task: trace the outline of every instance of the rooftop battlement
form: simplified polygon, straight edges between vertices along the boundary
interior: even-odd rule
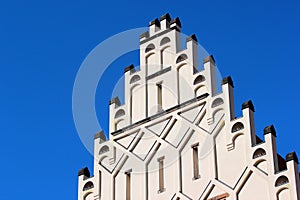
[[[145,41],[143,40],[148,39],[169,30],[175,30],[179,32],[181,31],[181,22],[179,18],[178,17],[173,19],[172,20],[169,14],[170,13],[167,13],[159,18],[159,19],[157,18],[149,22],[149,31],[146,32],[140,35],[140,42]]]

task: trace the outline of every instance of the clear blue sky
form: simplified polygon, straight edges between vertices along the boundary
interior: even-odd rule
[[[1,126],[0,153],[1,157],[0,172],[0,200],[35,199],[51,200],[56,199],[68,199],[73,200],[77,198],[77,170],[85,166],[92,167],[92,158],[79,140],[72,118],[72,88],[77,71],[85,57],[95,46],[108,37],[128,29],[145,26],[153,19],[167,12],[173,17],[179,16],[183,25],[183,32],[187,34],[196,33],[199,41],[216,59],[219,69],[223,76],[231,75],[235,85],[237,112],[240,116],[240,106],[245,100],[252,99],[256,109],[257,134],[261,136],[265,125],[274,124],[277,130],[278,151],[284,156],[290,151],[297,151],[300,156],[299,104],[300,44],[300,1],[295,0],[281,1],[276,0],[228,1],[161,1],[156,0],[148,1],[55,1],[12,0],[0,2],[0,86],[1,96],[0,100]],[[107,107],[111,87],[102,87],[101,93],[97,92],[97,113],[102,116],[101,126],[106,130],[108,112]],[[134,61],[125,58],[106,73],[108,80],[121,75],[125,65],[138,62],[136,57]]]

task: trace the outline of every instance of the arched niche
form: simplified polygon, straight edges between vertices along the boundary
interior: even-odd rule
[[[103,154],[109,151],[109,147],[106,145],[102,147],[101,148],[99,151],[99,155]]]
[[[136,84],[130,88],[130,110],[128,114],[127,112],[127,116],[129,115],[130,118],[128,119],[133,123],[140,120],[144,117],[145,109],[145,87],[142,86],[144,85]]]
[[[130,84],[134,83],[140,80],[141,79],[139,75],[134,75],[130,80]]]
[[[155,49],[155,48],[154,44],[150,44],[146,47],[145,52],[146,53],[154,49]]]
[[[160,44],[161,46],[166,44],[170,42],[170,39],[168,37],[164,37],[161,41]]]
[[[277,179],[275,183],[275,187],[276,187],[289,183],[289,181],[287,177],[283,175],[278,178]]]
[[[145,62],[146,60],[147,75],[151,75],[152,74],[159,71],[161,69],[161,65],[158,64],[156,58],[156,54],[154,53],[149,53],[146,57]]]
[[[116,112],[115,117],[116,118],[117,118],[121,117],[125,115],[125,111],[122,109],[120,109]]]
[[[200,75],[196,77],[193,83],[195,85],[196,85],[205,81],[205,77],[202,75]]]
[[[176,64],[181,62],[185,60],[187,60],[187,58],[188,58],[186,54],[182,54],[179,56],[178,57],[176,60]]]
[[[172,58],[173,56],[171,52],[171,47],[169,46],[164,47],[161,51],[161,64],[163,68],[165,68],[171,65],[172,65]]]
[[[90,181],[86,183],[83,188],[83,191],[90,190],[88,189],[94,188],[94,184]]]
[[[240,122],[235,123],[232,127],[231,132],[234,133],[243,129],[244,129],[244,125]]]
[[[214,100],[211,107],[214,108],[223,104],[224,102],[222,98],[218,98]]]
[[[263,149],[262,148],[258,148],[253,154],[252,158],[255,159],[260,157],[266,155],[266,151]]]
[[[189,78],[189,77],[191,74],[190,67],[185,63],[181,63],[177,68],[177,78],[179,93],[178,91],[179,102],[181,103],[186,101],[192,98],[194,94],[193,95],[193,91],[190,90],[191,86],[191,81]]]

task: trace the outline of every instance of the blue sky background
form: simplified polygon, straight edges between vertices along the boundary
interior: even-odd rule
[[[293,0],[283,1],[272,0],[234,1],[202,1],[196,0],[176,1],[97,1],[93,0],[83,1],[32,1],[11,0],[0,2],[0,115],[1,130],[0,149],[1,163],[0,200],[32,199],[68,199],[72,200],[77,198],[77,171],[84,166],[92,167],[92,157],[83,146],[77,134],[72,117],[72,88],[77,71],[87,54],[100,42],[113,35],[132,28],[147,26],[149,21],[168,12],[174,17],[179,16],[183,25],[183,33],[188,34],[196,33],[198,40],[215,58],[222,76],[232,75],[235,85],[235,95],[237,114],[241,115],[240,106],[245,100],[252,99],[255,105],[257,134],[261,136],[266,125],[274,124],[277,130],[278,151],[284,156],[291,151],[297,151],[300,156],[299,103],[299,80],[300,68],[299,64],[300,48],[300,1]],[[97,113],[101,120],[101,126],[107,130],[108,103],[111,93],[112,85],[123,73],[124,66],[138,62],[137,54],[132,54],[121,58],[112,65],[103,78],[96,96]],[[102,84],[107,79],[111,84]]]

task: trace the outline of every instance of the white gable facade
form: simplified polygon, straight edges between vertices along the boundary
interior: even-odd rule
[[[118,98],[113,98],[110,102],[110,111],[109,140],[106,139],[103,132],[97,133],[94,139],[94,163],[92,176],[87,168],[81,169],[78,174],[78,200],[254,200],[296,200],[300,199],[298,160],[296,153],[292,152],[283,157],[276,152],[276,132],[273,125],[267,126],[264,130],[264,138],[260,139],[255,133],[254,114],[254,106],[251,101],[247,101],[241,105],[242,117],[236,118],[234,99],[234,86],[231,77],[225,77],[220,84],[216,82],[216,66],[213,56],[208,56],[202,60],[198,59],[198,43],[195,35],[186,38],[186,49],[181,48],[181,23],[178,18],[173,19],[167,14],[149,23],[149,31],[140,35],[140,69],[138,70],[132,65],[125,68],[125,102],[122,106]],[[217,84],[221,85],[222,91],[217,93]],[[199,65],[203,65],[203,70],[199,70]]]

